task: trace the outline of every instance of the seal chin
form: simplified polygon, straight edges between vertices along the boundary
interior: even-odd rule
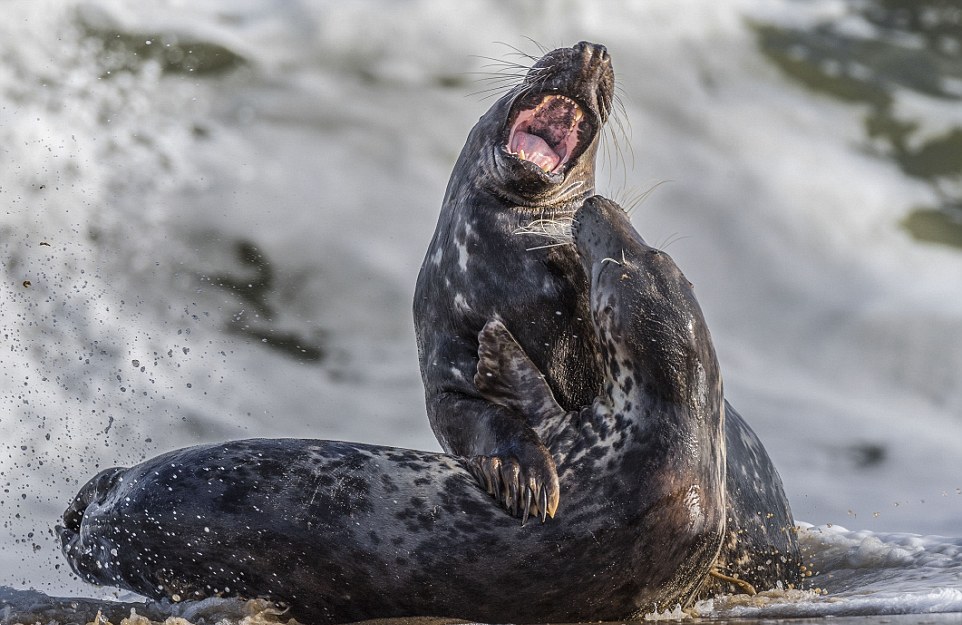
[[[556,93],[537,93],[518,99],[509,114],[504,149],[510,156],[535,165],[546,174],[560,174],[583,153],[594,137],[597,126],[585,112],[587,108],[567,95]]]

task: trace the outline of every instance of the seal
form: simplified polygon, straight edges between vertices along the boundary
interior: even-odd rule
[[[599,198],[585,203],[574,238],[590,283],[591,318],[601,358],[605,392],[577,412],[564,412],[540,373],[502,322],[491,319],[480,331],[478,365],[472,376],[485,400],[530,414],[529,423],[552,448],[568,512],[549,523],[520,524],[491,503],[488,494],[475,486],[479,465],[445,454],[331,441],[254,439],[176,450],[133,467],[109,469],[92,478],[65,512],[58,534],[73,571],[89,582],[123,587],[148,596],[186,600],[215,595],[268,598],[289,604],[292,616],[306,623],[336,623],[384,617],[454,615],[482,622],[562,622],[627,619],[661,607],[688,603],[706,579],[724,537],[725,508],[722,388],[716,356],[700,310],[687,281],[668,256],[645,245],[620,210]]]
[[[488,319],[506,319],[565,410],[573,410],[591,401],[601,389],[602,374],[595,364],[597,350],[586,297],[588,281],[572,248],[526,253],[526,249],[539,243],[512,233],[541,218],[568,218],[594,191],[594,162],[601,130],[612,109],[615,78],[606,48],[583,41],[572,48],[554,49],[535,63],[524,82],[501,97],[471,130],[448,184],[439,220],[418,278],[414,302],[414,315],[429,421],[443,449],[463,457],[477,457],[504,484],[503,493],[516,493],[502,502],[513,514],[522,515],[522,500],[530,490],[535,512],[543,514],[538,503],[547,500],[547,515],[553,515],[560,499],[557,471],[549,451],[521,416],[482,398],[473,384],[472,375],[477,363],[477,334]]]
[[[494,103],[470,132],[450,178],[435,231],[419,273],[413,308],[427,412],[433,430],[445,451],[482,464],[482,486],[497,482],[498,501],[512,514],[554,515],[562,499],[556,468],[545,444],[519,412],[486,400],[471,381],[477,362],[477,335],[488,319],[499,319],[508,325],[565,410],[576,410],[601,392],[604,378],[589,309],[589,282],[573,245],[544,246],[544,239],[532,233],[543,223],[570,223],[575,211],[595,190],[595,160],[601,131],[613,110],[614,75],[610,56],[604,46],[585,42],[549,52],[532,66],[523,81]],[[799,559],[793,518],[779,475],[760,440],[740,415],[726,401],[726,432],[728,467],[729,534],[718,565],[719,572],[750,584],[719,584],[718,590],[737,591],[799,582]]]

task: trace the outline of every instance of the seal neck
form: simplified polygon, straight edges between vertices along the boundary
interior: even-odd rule
[[[715,351],[702,313],[688,281],[668,254],[647,245],[631,224],[627,214],[617,204],[596,196],[587,200],[575,216],[573,238],[586,273],[590,274],[590,308],[599,348],[599,362],[605,377],[604,409],[638,429],[640,441],[667,433],[667,440],[657,448],[683,452],[684,448],[712,450],[717,446],[724,417],[722,381]]]
[[[555,220],[571,220],[579,206],[594,193],[594,177],[568,178],[550,193],[534,194],[526,193],[517,186],[498,182],[499,176],[489,164],[481,175],[470,177],[453,175],[449,184],[444,201],[444,209],[476,221],[492,220],[508,222],[516,227],[524,226],[536,219]]]

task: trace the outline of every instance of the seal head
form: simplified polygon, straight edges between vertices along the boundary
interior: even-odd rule
[[[614,81],[609,54],[603,46],[582,42],[571,48],[562,48],[548,53],[531,67],[525,80],[497,103],[485,116],[501,121],[501,132],[485,136],[498,140],[492,147],[494,168],[487,170],[491,177],[488,189],[519,205],[554,205],[565,200],[564,182],[593,182],[595,157],[600,130],[608,118],[612,104]]]

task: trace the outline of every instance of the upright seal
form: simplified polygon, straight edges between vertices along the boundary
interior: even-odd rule
[[[494,103],[471,130],[450,178],[437,225],[418,278],[413,308],[429,421],[444,450],[474,461],[482,482],[512,515],[552,515],[567,496],[559,486],[555,460],[523,414],[487,400],[473,385],[478,333],[488,319],[499,319],[508,325],[565,410],[576,410],[601,391],[604,374],[589,312],[588,281],[573,245],[545,247],[543,239],[528,233],[535,222],[570,222],[576,209],[595,192],[595,160],[602,128],[612,111],[614,76],[610,57],[604,46],[582,42],[573,47],[554,50],[535,62],[522,82]],[[793,518],[779,476],[761,442],[737,412],[725,402],[728,469],[729,532],[718,565],[721,571],[761,589],[799,581],[799,559]],[[721,585],[718,589],[742,590],[742,586]]]
[[[585,203],[574,238],[590,280],[589,315],[599,352],[605,393],[577,412],[566,413],[556,402],[543,377],[501,322],[491,321],[480,330],[478,367],[472,376],[487,401],[525,411],[555,455],[567,513],[550,523],[522,526],[491,503],[461,459],[442,454],[347,443],[303,440],[249,440],[177,450],[128,469],[108,469],[90,481],[67,510],[58,532],[71,567],[86,581],[123,587],[151,597],[264,596],[288,603],[299,621],[321,624],[416,615],[451,615],[483,622],[565,622],[627,619],[692,599],[715,561],[724,534],[725,506],[722,389],[715,353],[700,310],[686,279],[667,255],[647,246],[618,208],[599,198]]]
[[[531,68],[524,82],[499,99],[471,130],[450,179],[436,230],[419,274],[414,301],[414,314],[429,420],[444,450],[483,462],[485,473],[502,476],[505,507],[520,517],[526,492],[533,502],[533,512],[553,514],[559,503],[559,490],[555,460],[522,416],[482,398],[474,386],[471,375],[477,364],[477,333],[489,319],[502,319],[509,325],[537,368],[544,373],[555,396],[567,411],[587,404],[601,389],[602,372],[596,361],[597,347],[588,309],[588,281],[572,246],[529,252],[533,239],[513,234],[537,219],[570,218],[594,191],[595,159],[601,130],[611,111],[615,76],[605,47],[584,42],[548,53]]]

